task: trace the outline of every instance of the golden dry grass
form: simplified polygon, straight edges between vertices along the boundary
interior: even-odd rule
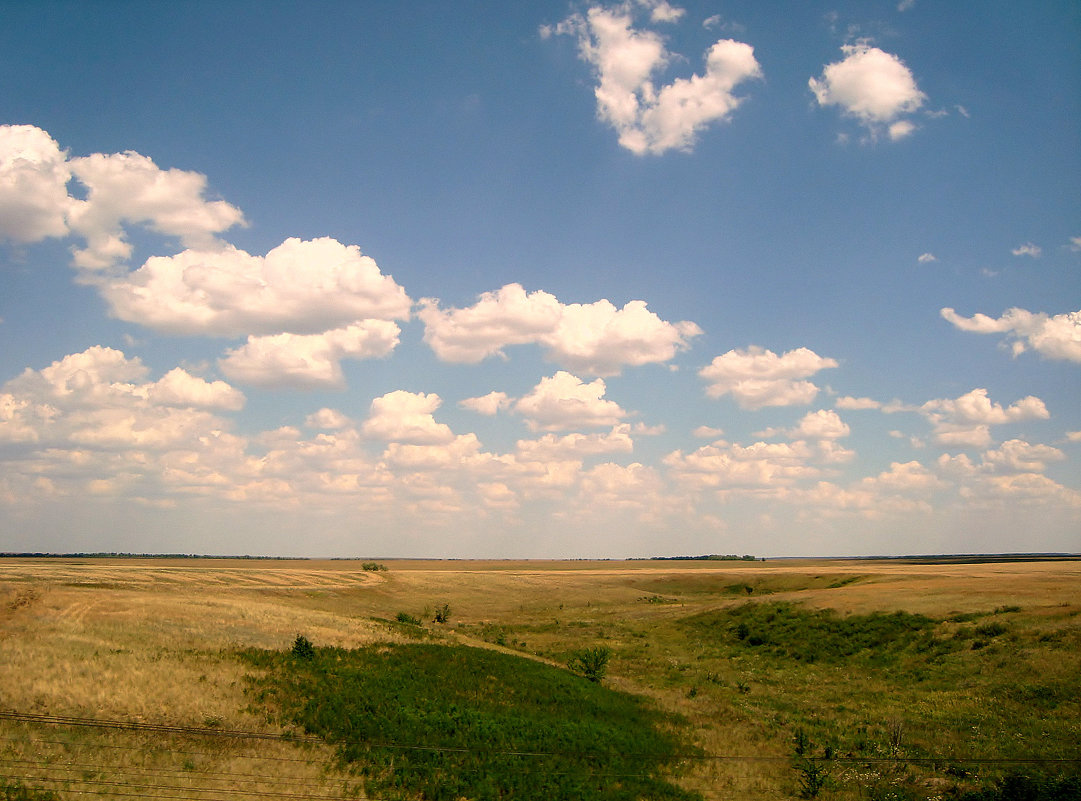
[[[1020,605],[1027,627],[1076,631],[1077,623],[1062,611],[1081,609],[1081,561],[973,564],[908,564],[892,561],[797,560],[774,562],[702,562],[388,561],[385,573],[362,570],[359,562],[162,559],[17,559],[0,559],[0,710],[230,730],[277,732],[277,724],[245,711],[244,668],[230,653],[244,647],[286,648],[299,631],[318,645],[354,646],[406,637],[406,630],[390,622],[399,611],[421,617],[445,602],[452,608],[451,626],[428,626],[434,635],[497,648],[493,631],[506,632],[505,646],[521,654],[556,661],[573,647],[604,642],[616,653],[608,682],[687,716],[694,741],[710,755],[753,757],[757,760],[700,759],[681,780],[708,799],[791,797],[795,783],[789,764],[790,732],[755,701],[777,677],[747,666],[710,663],[673,632],[673,620],[766,596],[849,613],[902,610],[936,617]],[[0,775],[32,777],[30,783],[76,794],[137,785],[147,797],[169,797],[166,785],[191,798],[217,798],[225,787],[283,795],[339,797],[350,777],[327,768],[331,752],[322,746],[306,752],[286,742],[95,729],[0,720]],[[877,726],[891,713],[888,698],[857,699]],[[1036,654],[1026,663],[1032,671],[1059,669],[1039,662],[1060,657]],[[933,711],[947,722],[949,708]]]

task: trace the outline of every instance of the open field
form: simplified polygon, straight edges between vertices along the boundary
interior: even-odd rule
[[[0,560],[0,714],[0,745],[0,779],[21,778],[28,786],[53,789],[64,800],[89,794],[155,798],[364,797],[359,777],[335,761],[333,747],[315,739],[281,740],[282,716],[254,702],[247,676],[257,669],[237,656],[245,648],[288,650],[299,632],[317,646],[355,648],[380,643],[466,644],[562,666],[578,648],[606,647],[612,655],[604,685],[645,698],[654,708],[681,716],[680,735],[693,748],[671,779],[705,799],[777,799],[798,797],[809,771],[825,774],[818,798],[942,799],[989,784],[1012,770],[1053,774],[1077,773],[1081,763],[1081,561],[1043,561],[931,564],[860,560],[558,562],[389,561],[377,572],[352,561],[308,561],[12,558]],[[142,728],[76,725],[60,717],[142,724]],[[444,603],[452,614],[444,625],[431,620]],[[420,626],[398,622],[399,614],[422,621]]]

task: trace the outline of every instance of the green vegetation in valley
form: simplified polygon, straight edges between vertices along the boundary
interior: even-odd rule
[[[861,797],[907,801],[940,797],[970,801],[1051,801],[1080,798],[1081,760],[1077,739],[1081,717],[1081,679],[1077,671],[1078,630],[1072,626],[1042,631],[1016,617],[1021,608],[1012,605],[983,613],[952,614],[942,619],[905,612],[848,614],[786,602],[747,603],[686,617],[677,626],[694,645],[700,665],[725,665],[731,674],[747,677],[737,703],[747,716],[767,722],[774,730],[796,732],[795,766],[802,784],[801,797],[816,797],[824,787],[838,794],[858,788]],[[865,771],[852,770],[852,760],[873,760]],[[1069,625],[1074,610],[1062,609],[1061,622]],[[1028,767],[1021,773],[1008,760],[1022,760]],[[1047,615],[1043,625],[1054,624],[1057,616]],[[949,795],[929,790],[948,786]]]
[[[831,610],[809,610],[792,603],[748,603],[722,612],[703,615],[694,619],[693,625],[714,636],[731,637],[744,646],[764,649],[772,654],[806,662],[843,660],[858,654],[877,662],[888,661],[907,649],[936,650],[950,649],[948,643],[936,642],[930,632],[937,622],[929,617],[902,612],[841,616]]]
[[[256,708],[321,737],[337,748],[338,758],[364,776],[368,792],[383,798],[425,798],[434,801],[569,798],[604,801],[633,801],[645,797],[659,801],[689,801],[700,797],[681,789],[664,777],[688,750],[675,733],[677,721],[639,699],[543,663],[485,649],[433,644],[396,644],[355,649],[315,648],[313,658],[300,658],[287,651],[247,650],[241,656],[255,670],[250,690]]]

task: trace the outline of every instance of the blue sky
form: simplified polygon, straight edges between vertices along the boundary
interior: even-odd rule
[[[1081,9],[1069,2],[1036,4],[670,2],[631,0],[621,3],[0,3],[0,550],[238,553],[317,556],[612,557],[699,553],[830,555],[1079,550],[1081,531]]]

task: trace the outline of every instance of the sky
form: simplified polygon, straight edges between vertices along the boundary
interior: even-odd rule
[[[0,4],[0,551],[183,553],[332,557],[575,558],[711,554],[783,556],[1081,551],[1081,7],[1075,2],[762,2],[758,0],[538,2],[41,2]]]

